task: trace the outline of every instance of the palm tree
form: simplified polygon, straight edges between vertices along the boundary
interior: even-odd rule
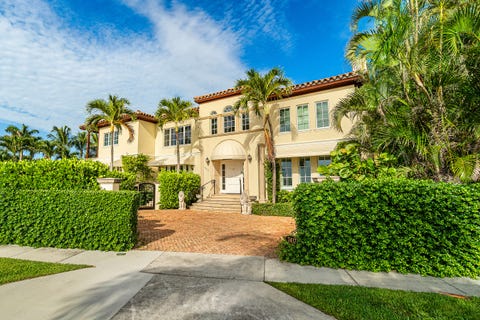
[[[108,101],[97,99],[89,102],[86,107],[87,111],[90,115],[87,119],[86,123],[95,127],[97,127],[100,121],[107,123],[109,127],[109,132],[112,138],[111,149],[110,170],[113,170],[114,148],[113,138],[115,130],[116,129],[121,132],[122,128],[126,128],[129,134],[129,142],[133,140],[134,135],[134,131],[130,124],[126,122],[136,119],[135,113],[127,107],[131,103],[125,98],[119,98],[114,95],[109,95]]]
[[[55,152],[57,156],[63,159],[71,156],[71,148],[73,145],[73,140],[71,136],[71,130],[68,126],[64,126],[60,127],[54,126],[50,133],[47,136],[52,142],[55,147]]]
[[[180,160],[179,137],[179,124],[190,119],[198,117],[198,111],[192,107],[192,102],[183,100],[179,97],[175,97],[171,99],[163,99],[160,101],[155,115],[158,120],[158,124],[162,129],[167,122],[173,122],[175,131],[176,143],[176,157],[177,155],[176,171],[179,172],[180,170]]]
[[[56,152],[56,148],[54,142],[49,140],[40,140],[37,145],[37,150],[41,153],[43,154],[43,158],[46,159],[50,159],[54,156]]]
[[[248,111],[251,107],[257,116],[262,117],[264,137],[267,148],[267,155],[272,167],[273,180],[272,183],[272,202],[276,203],[276,159],[272,123],[273,101],[281,98],[285,95],[290,94],[291,90],[292,82],[284,76],[283,71],[278,68],[274,68],[262,75],[252,68],[246,72],[247,78],[243,79],[237,80],[235,88],[241,90],[242,94],[241,98],[235,103],[234,108],[237,112],[241,109]]]
[[[80,160],[81,159],[84,157],[84,151],[86,150],[87,140],[87,134],[89,133],[84,132],[80,132],[72,138],[72,145],[78,152]]]
[[[35,141],[39,139],[39,137],[35,137],[34,135],[39,133],[39,131],[35,129],[30,130],[26,125],[22,124],[21,128],[11,125],[4,130],[10,134],[10,138],[2,139],[2,145],[11,151],[15,158],[19,160],[23,160],[25,151],[30,151],[30,156],[33,157]]]

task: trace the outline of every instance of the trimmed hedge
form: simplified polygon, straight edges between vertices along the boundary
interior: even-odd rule
[[[11,161],[0,162],[0,189],[27,189],[32,190],[45,189],[80,190],[78,189],[99,190],[99,186],[96,180],[99,176],[104,176],[108,174],[108,166],[99,162],[74,159],[51,160],[45,159],[40,159],[32,161],[28,160],[15,162]]]
[[[294,211],[291,203],[278,203],[274,204],[270,203],[252,203],[252,214],[266,216],[286,216],[293,217],[295,212]]]
[[[283,242],[281,248],[281,258],[291,262],[336,268],[378,271],[392,271],[444,277],[459,276],[475,277],[480,275],[480,187],[476,185],[462,185],[403,179],[401,180],[368,180],[361,182],[326,182],[319,184],[300,184],[293,194],[294,208],[296,212],[297,240],[294,244]]]
[[[78,248],[93,250],[113,250],[118,251],[131,249],[136,244],[137,230],[137,212],[139,204],[139,196],[138,192],[124,191],[117,192],[76,190],[72,191],[56,190],[0,190],[0,244],[15,244],[39,247]]]
[[[199,191],[200,185],[200,176],[191,172],[181,172],[179,173],[171,171],[161,171],[158,175],[159,186],[160,190],[160,209],[176,209],[179,207],[178,196],[179,191],[183,191],[185,195],[185,201],[187,206],[196,201],[196,195]]]

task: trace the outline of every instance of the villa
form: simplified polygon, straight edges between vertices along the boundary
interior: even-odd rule
[[[202,185],[206,186],[204,195],[208,197],[214,194],[238,194],[245,191],[262,203],[267,200],[264,163],[266,158],[266,150],[261,118],[256,116],[253,112],[235,114],[232,107],[242,94],[239,90],[229,89],[224,91],[217,92],[195,97],[194,101],[198,104],[199,117],[183,123],[179,131],[180,159],[182,169],[192,171],[201,176]],[[345,139],[345,135],[332,128],[330,112],[339,101],[355,90],[359,83],[359,77],[353,72],[300,84],[294,86],[290,95],[274,102],[272,119],[274,130],[273,134],[277,159],[280,164],[280,179],[281,189],[290,190],[301,182],[311,182],[318,165],[328,164],[330,160],[329,155],[338,142]],[[176,144],[173,123],[160,128],[154,116],[137,111],[137,120],[130,122],[135,132],[134,141],[128,142],[127,132],[115,132],[112,138],[105,125],[99,127],[99,144],[97,160],[108,164],[110,160],[110,144],[114,143],[114,166],[121,167],[121,155],[147,154],[151,159],[149,166],[158,169],[174,169],[176,164]],[[342,127],[347,133],[352,124],[346,117],[342,122]]]

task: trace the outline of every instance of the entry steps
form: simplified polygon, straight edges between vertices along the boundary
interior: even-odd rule
[[[240,196],[239,194],[217,194],[203,200],[204,201],[194,203],[188,208],[192,210],[209,211],[214,212],[237,213],[241,213]]]

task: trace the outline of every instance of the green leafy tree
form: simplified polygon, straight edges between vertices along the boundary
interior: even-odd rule
[[[278,68],[274,68],[263,75],[252,68],[246,72],[246,78],[237,80],[235,88],[241,90],[242,94],[241,98],[234,104],[235,111],[242,110],[248,111],[252,109],[256,115],[262,118],[264,138],[267,150],[267,156],[272,168],[272,185],[276,186],[277,174],[276,157],[275,150],[274,135],[271,116],[272,117],[275,100],[281,99],[285,95],[290,94],[291,90],[292,82],[284,76],[283,71]],[[272,188],[272,202],[276,203],[276,188]]]
[[[176,147],[176,154],[177,160],[176,167],[176,171],[180,173],[180,160],[179,137],[179,126],[184,122],[190,119],[198,117],[198,110],[192,107],[194,105],[189,101],[183,100],[179,97],[175,97],[171,99],[163,99],[160,101],[155,115],[158,120],[158,124],[162,129],[166,123],[172,122],[174,123]]]
[[[339,130],[341,118],[348,117],[357,120],[350,134],[361,145],[362,151],[373,154],[387,152],[396,155],[401,164],[413,167],[420,176],[433,178],[437,180],[451,180],[455,176],[466,181],[479,163],[480,115],[475,111],[478,107],[478,54],[480,46],[480,6],[470,1],[454,0],[420,0],[416,1],[398,0],[380,0],[376,1],[362,1],[354,11],[352,22],[355,33],[347,48],[347,57],[355,69],[363,78],[363,86],[339,103],[333,111],[334,124]],[[369,19],[369,30],[357,31],[365,19]]]
[[[123,127],[128,131],[129,137],[128,141],[132,141],[134,136],[134,131],[132,127],[127,121],[136,120],[136,116],[134,112],[126,106],[130,105],[130,103],[127,99],[118,97],[114,95],[109,95],[108,101],[97,99],[89,102],[86,107],[87,111],[90,115],[87,119],[86,124],[96,127],[103,121],[109,125],[109,133],[111,134],[112,140],[110,152],[110,170],[113,170],[114,148],[113,138],[115,130],[121,131]]]
[[[139,181],[147,181],[152,179],[152,171],[147,162],[151,159],[147,155],[143,154],[137,154],[139,155],[134,155],[122,156],[122,167],[124,172],[131,173],[135,175]]]

